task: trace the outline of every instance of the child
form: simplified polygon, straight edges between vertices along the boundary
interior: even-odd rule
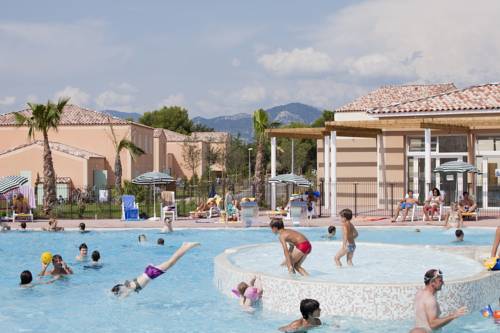
[[[463,220],[458,207],[457,203],[452,203],[451,206],[451,210],[447,215],[446,217],[445,228],[449,229],[450,228],[461,228],[463,224]]]
[[[21,222],[20,227],[21,227],[21,231],[27,231],[27,226],[26,222]]]
[[[236,289],[232,289],[232,291],[236,296],[240,298],[240,305],[245,308],[251,308],[257,301],[261,299],[263,290],[254,286],[255,285],[256,277],[253,277],[251,281],[247,284],[246,282],[240,282]]]
[[[92,260],[91,265],[85,265],[84,268],[87,269],[99,269],[103,266],[99,263],[100,258],[100,254],[99,251],[96,250],[92,252],[91,257]]]
[[[356,247],[355,243],[355,239],[358,235],[358,233],[354,226],[351,222],[352,216],[352,211],[349,209],[344,209],[339,213],[343,227],[343,234],[342,247],[337,253],[335,257],[336,266],[341,267],[342,265],[340,260],[343,256],[347,255],[347,263],[350,267],[353,265],[352,260]]]
[[[321,311],[319,302],[315,300],[311,299],[303,299],[300,304],[300,311],[302,315],[302,319],[298,319],[287,325],[279,328],[280,331],[285,332],[305,332],[306,329],[312,328],[318,326],[322,324],[320,319],[319,319]]]
[[[173,220],[169,217],[165,217],[163,221],[164,225],[164,226],[161,231],[162,233],[173,232],[172,221]]]
[[[336,227],[334,226],[329,226],[328,229],[328,233],[327,238],[330,239],[334,239],[335,237],[336,231]]]
[[[79,224],[79,229],[80,233],[87,233],[90,232],[86,230],[86,227],[85,222],[84,224],[83,222]]]
[[[138,242],[141,243],[146,242],[147,240],[146,235],[144,234],[142,234],[138,236]]]
[[[461,229],[457,229],[455,232],[456,240],[454,241],[459,242],[463,242],[464,240],[464,233]]]
[[[55,232],[64,231],[64,227],[59,227],[57,226],[58,222],[56,219],[52,218],[49,221],[48,226],[47,228],[43,227],[42,228],[43,231],[50,231]]]
[[[79,247],[79,255],[75,257],[77,261],[85,261],[87,260],[88,248],[86,244],[87,243],[82,243]]]
[[[284,228],[284,224],[282,218],[273,218],[270,223],[270,225],[272,232],[279,235],[279,239],[283,248],[285,257],[285,262],[288,268],[289,273],[294,274],[297,272],[306,277],[308,274],[302,266],[302,264],[312,249],[311,243],[308,240],[304,235],[294,230]]]
[[[159,238],[157,241],[157,245],[159,245],[163,246],[164,244],[164,239],[163,238]]]

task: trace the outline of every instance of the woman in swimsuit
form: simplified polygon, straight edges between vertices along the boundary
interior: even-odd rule
[[[144,288],[145,288],[148,283],[164,273],[170,268],[187,252],[194,247],[201,245],[195,242],[185,242],[168,260],[156,266],[150,265],[147,266],[143,274],[140,275],[131,281],[126,280],[123,284],[118,284],[114,286],[111,290],[114,295],[123,298],[129,296],[133,291],[138,292]]]

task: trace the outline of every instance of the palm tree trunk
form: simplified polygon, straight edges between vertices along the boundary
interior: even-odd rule
[[[119,192],[121,193],[122,173],[122,168],[120,154],[118,151],[115,157],[115,172],[114,170],[115,176],[115,189]]]
[[[56,177],[54,169],[50,146],[49,147],[48,133],[45,131],[43,132],[44,144],[43,158],[44,162],[44,186],[43,184],[44,192],[44,210],[45,214],[50,214],[57,201],[56,188]]]
[[[255,168],[255,176],[254,183],[256,191],[256,201],[260,204],[258,205],[262,206],[264,202],[265,180],[264,178],[265,176],[264,153],[264,144],[262,138],[259,138],[257,146],[257,150]]]

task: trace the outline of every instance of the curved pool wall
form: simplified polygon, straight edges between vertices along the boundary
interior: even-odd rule
[[[219,291],[230,297],[234,297],[230,291],[241,281],[249,281],[253,276],[257,275],[264,291],[262,301],[262,305],[264,309],[286,314],[297,314],[300,301],[305,298],[313,298],[319,301],[324,315],[359,317],[375,320],[397,320],[414,318],[414,310],[413,305],[415,294],[423,287],[423,283],[344,283],[314,280],[297,276],[289,277],[282,277],[270,274],[242,269],[233,263],[231,257],[241,251],[247,252],[268,244],[256,244],[227,249],[214,259],[214,281]],[[495,292],[500,284],[500,272],[491,272],[484,271],[480,273],[453,279],[447,279],[445,274],[445,284],[443,288],[438,294],[438,299],[442,312],[446,313],[464,305],[471,311],[479,310],[486,304],[496,302],[498,297]],[[425,248],[435,251],[437,256],[442,251],[476,260],[487,257],[489,248],[484,246],[480,247],[458,247],[405,245],[408,251]],[[369,243],[358,243],[358,246],[369,246]],[[313,242],[313,248],[320,242]],[[334,265],[332,260],[329,264]]]

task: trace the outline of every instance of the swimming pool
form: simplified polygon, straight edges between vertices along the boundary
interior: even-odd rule
[[[235,299],[228,298],[217,291],[213,284],[213,258],[227,248],[248,244],[278,241],[268,229],[234,230],[179,230],[172,234],[162,234],[153,230],[115,231],[92,232],[87,234],[72,232],[59,233],[13,232],[0,234],[0,257],[2,261],[2,273],[0,277],[0,331],[5,332],[52,332],[57,331],[94,332],[277,332],[277,327],[299,317],[299,312],[293,317],[266,311],[258,311],[253,314],[242,312]],[[139,294],[124,300],[116,300],[108,291],[114,284],[137,276],[148,263],[158,263],[165,260],[185,240],[202,242],[202,246],[189,253],[169,272],[156,280]],[[440,229],[422,228],[419,234],[412,229],[369,229],[361,228],[359,240],[367,242],[382,242],[404,244],[432,244],[453,245],[453,232]],[[54,253],[60,253],[68,264],[73,267],[75,274],[68,279],[26,290],[18,288],[19,273],[26,268],[36,274],[40,269],[39,254],[48,250]],[[479,313],[473,313],[447,326],[445,332],[491,332],[499,329],[489,320],[483,319]],[[333,324],[335,332],[374,332],[374,321],[334,317],[322,319],[329,325],[315,332],[330,332]],[[100,250],[104,267],[100,270],[84,270],[82,265],[74,262],[81,242],[86,242],[90,252],[95,249]],[[466,228],[466,245],[490,245],[493,237],[493,230]],[[412,325],[412,321],[378,321],[375,332],[407,332]],[[325,229],[302,229],[311,240],[320,240]],[[136,242],[139,233],[145,233],[149,240],[148,244],[140,245]],[[155,246],[157,237],[165,238],[165,247]]]

